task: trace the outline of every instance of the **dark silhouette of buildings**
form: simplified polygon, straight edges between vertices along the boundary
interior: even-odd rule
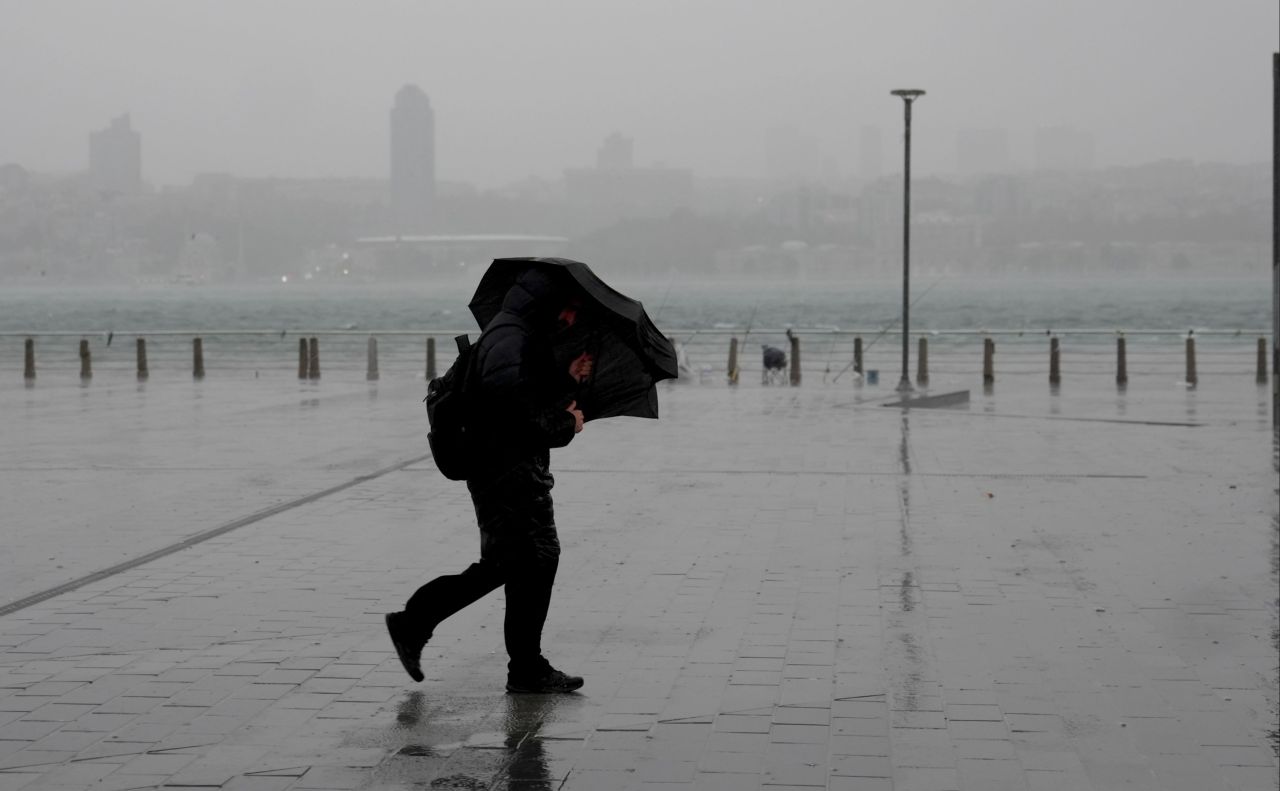
[[[140,134],[131,128],[130,117],[127,113],[111,120],[107,128],[91,133],[89,143],[90,179],[94,187],[104,192],[128,195],[133,195],[142,191]]]
[[[435,134],[434,113],[427,96],[417,85],[406,85],[397,92],[390,114],[390,181],[391,205],[395,234],[421,233],[432,229],[436,187],[435,166]]]
[[[693,174],[690,169],[663,167],[637,167],[634,163],[633,140],[615,132],[608,137],[598,151],[595,168],[570,168],[565,171],[565,195],[570,218],[569,229],[572,233],[586,233],[625,220],[668,216],[674,211],[691,208],[694,204]]]
[[[632,139],[616,132],[609,135],[597,151],[596,166],[598,170],[626,170],[634,167],[634,147]]]

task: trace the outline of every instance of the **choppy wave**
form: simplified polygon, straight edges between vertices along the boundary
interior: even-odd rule
[[[357,329],[371,331],[472,329],[467,290],[457,285],[434,287],[428,285],[252,288],[233,287],[104,289],[6,288],[0,291],[0,332],[116,332]],[[913,330],[1022,329],[1040,331],[1069,328],[1192,330],[1196,329],[1268,330],[1273,322],[1270,279],[1244,280],[999,281],[958,279],[919,284],[911,310]],[[892,325],[901,314],[901,290],[896,284],[853,285],[687,286],[650,283],[626,285],[622,290],[644,302],[659,327],[690,330],[733,327],[873,329]]]

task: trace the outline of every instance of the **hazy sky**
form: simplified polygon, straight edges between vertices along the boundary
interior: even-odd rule
[[[922,170],[953,170],[957,129],[1006,128],[1015,162],[1030,162],[1032,131],[1039,126],[1072,125],[1095,134],[1099,165],[1127,164],[1167,157],[1234,162],[1269,162],[1271,141],[1271,57],[1280,42],[1277,0],[638,0],[385,1],[253,0],[0,0],[0,160],[46,172],[87,168],[87,134],[127,110],[143,136],[144,177],[155,183],[182,183],[198,172],[226,171],[249,176],[386,176],[388,155],[388,113],[394,93],[405,82],[420,84],[436,110],[438,177],[493,186],[535,175],[556,178],[565,167],[591,164],[603,136],[615,130],[634,137],[637,163],[692,167],[699,176],[759,176],[765,172],[768,138],[788,126],[846,173],[857,168],[857,131],[867,124],[882,128],[887,171],[900,157],[901,102],[887,93],[898,86],[924,88],[913,123],[913,156]]]

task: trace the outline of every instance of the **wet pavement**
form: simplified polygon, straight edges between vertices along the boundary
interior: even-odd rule
[[[424,652],[425,682],[411,683],[392,654],[381,620],[427,578],[463,569],[479,551],[466,487],[439,477],[426,454],[420,380],[328,381],[317,383],[221,381],[0,388],[0,525],[0,789],[222,788],[227,789],[979,789],[1277,789],[1277,473],[1267,391],[1245,384],[1065,388],[1053,395],[1040,381],[1001,381],[960,408],[896,410],[888,387],[675,385],[662,391],[663,420],[599,422],[555,456],[557,517],[564,550],[544,643],[554,664],[588,679],[580,695],[506,696],[500,596],[488,597],[441,626]]]

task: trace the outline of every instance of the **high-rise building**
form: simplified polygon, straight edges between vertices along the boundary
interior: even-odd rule
[[[876,181],[883,175],[883,157],[881,131],[878,126],[863,126],[860,131],[859,142],[859,164],[858,177],[866,181]]]
[[[89,139],[89,169],[91,182],[98,190],[120,194],[137,194],[142,190],[140,134],[131,128],[130,117],[127,113],[112,120],[107,128],[91,133]]]
[[[626,170],[634,167],[633,144],[632,139],[615,132],[607,137],[597,152],[597,169],[604,170]]]
[[[435,194],[435,141],[434,113],[426,94],[417,85],[406,85],[397,92],[390,114],[390,174],[391,206],[397,235],[424,232],[430,228]]]
[[[957,173],[967,176],[1002,173],[1010,171],[1009,136],[1005,129],[961,129],[956,136],[956,157]]]
[[[691,170],[665,167],[635,167],[632,139],[616,133],[609,136],[598,151],[594,168],[570,168],[565,171],[566,198],[570,209],[570,229],[575,233],[584,233],[611,225],[621,220],[669,216],[673,211],[694,206],[693,176]]]
[[[1088,132],[1067,126],[1058,126],[1037,129],[1034,138],[1034,148],[1035,164],[1038,170],[1087,170],[1094,168],[1095,144],[1093,136]]]

